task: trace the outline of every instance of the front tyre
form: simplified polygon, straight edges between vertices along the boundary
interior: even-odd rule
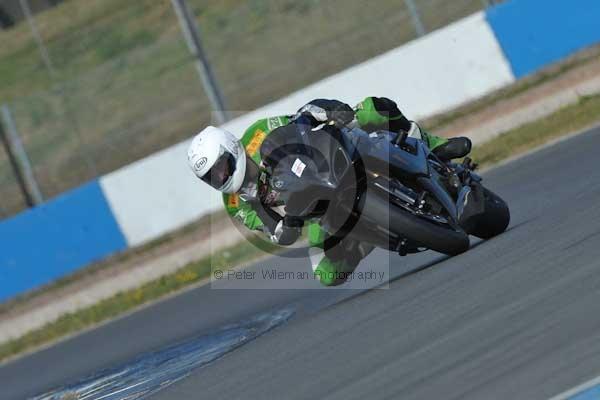
[[[366,200],[362,211],[363,215],[381,226],[385,227],[396,234],[429,249],[448,255],[457,255],[468,250],[470,245],[468,235],[463,231],[456,231],[447,226],[440,225],[416,216],[401,208],[389,202],[380,195],[372,190],[368,190]]]
[[[500,234],[505,231],[509,224],[510,220],[510,213],[507,204],[497,195],[484,187],[485,211],[478,219],[475,228],[471,232],[471,234],[482,239],[489,239]]]

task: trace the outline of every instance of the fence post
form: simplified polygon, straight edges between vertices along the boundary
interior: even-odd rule
[[[186,0],[171,0],[189,49],[196,60],[195,65],[201,79],[203,86],[216,114],[217,124],[222,124],[230,119],[229,113],[223,96],[220,90],[211,68],[210,64],[203,49],[199,31],[196,24],[193,16],[187,4]]]
[[[44,44],[34,19],[32,15],[31,9],[29,4],[29,0],[19,0],[20,7],[28,23],[34,39],[39,50],[40,54],[45,66],[48,70],[51,77],[53,77],[57,74],[55,70],[46,47]]]
[[[2,124],[0,122],[0,136],[4,145],[18,182],[23,194],[26,204],[30,207],[43,203],[43,197],[34,176],[32,168],[20,138],[10,111],[7,105],[1,105]]]
[[[419,37],[426,35],[426,31],[423,24],[419,14],[418,9],[414,1],[415,0],[404,0],[409,12],[412,21],[416,32]]]

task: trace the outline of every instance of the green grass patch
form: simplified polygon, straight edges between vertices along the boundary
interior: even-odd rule
[[[127,2],[114,0],[81,0],[67,0],[47,12],[35,14],[40,32],[54,65],[55,75],[46,70],[26,22],[0,33],[0,103],[7,103],[10,107],[45,198],[50,198],[91,179],[114,170],[187,138],[211,122],[209,102],[202,88],[169,1],[140,0]],[[416,37],[404,2],[381,0],[366,13],[364,0],[250,0],[189,0],[201,30],[205,48],[229,105],[236,113],[254,109],[348,67],[399,46]],[[451,113],[436,117],[424,124],[433,129],[540,84],[599,55],[593,52],[577,56],[560,65]],[[427,31],[432,30],[479,10],[484,2],[480,0],[430,0],[418,2]],[[5,154],[0,150],[0,219],[25,209],[25,204]]]
[[[0,102],[10,106],[42,191],[47,199],[99,175],[105,174],[189,137],[211,122],[210,107],[182,36],[170,1],[140,0],[66,0],[47,12],[36,14],[39,30],[56,71],[53,75],[45,68],[26,22],[0,33]],[[189,0],[202,34],[203,43],[230,109],[236,113],[252,110],[332,74],[396,47],[414,38],[415,34],[404,1],[381,0],[366,12],[364,0]],[[481,0],[429,0],[421,3],[421,15],[428,31],[482,9]],[[7,216],[24,209],[25,205],[4,154],[0,151],[0,216]]]
[[[95,305],[64,316],[56,321],[0,346],[0,360],[10,357],[73,333],[118,316],[141,305],[158,299],[208,277],[211,272],[211,265],[222,269],[248,263],[264,254],[278,250],[277,246],[270,246],[258,248],[256,244],[245,242],[221,252],[216,256],[208,257],[188,265],[175,273],[168,275],[137,288],[120,293]],[[541,120],[527,124],[507,132],[473,149],[472,158],[483,165],[490,165],[541,145],[562,135],[582,129],[600,120],[600,95],[587,97],[582,97],[578,103],[564,108]]]
[[[540,120],[526,124],[506,132],[491,140],[475,147],[472,152],[471,158],[482,165],[490,165],[512,156],[522,153],[568,133],[580,130],[600,120],[600,95],[581,97],[576,104],[565,107],[550,115]]]

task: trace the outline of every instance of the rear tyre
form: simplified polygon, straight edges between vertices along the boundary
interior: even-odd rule
[[[472,230],[471,234],[482,239],[489,239],[500,234],[505,231],[509,224],[510,220],[510,213],[507,204],[497,195],[484,187],[485,209],[484,214],[478,218],[475,229]]]

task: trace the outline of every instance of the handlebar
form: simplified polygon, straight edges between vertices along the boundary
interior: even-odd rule
[[[403,130],[401,130],[398,134],[394,142],[394,144],[400,147],[404,145],[405,142],[407,137],[408,137],[408,133]]]

